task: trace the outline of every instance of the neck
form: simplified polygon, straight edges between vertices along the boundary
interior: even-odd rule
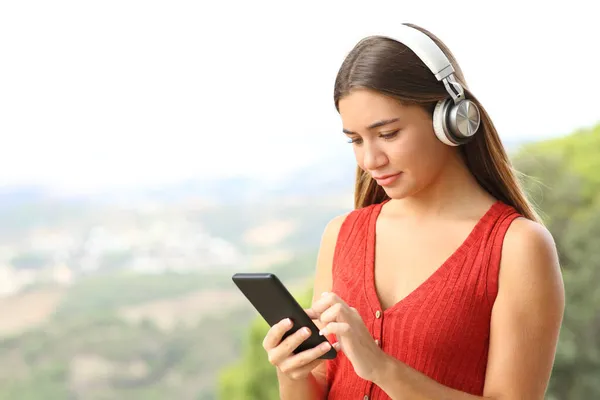
[[[496,200],[486,191],[482,188],[474,177],[457,151],[449,159],[448,163],[430,185],[411,196],[403,199],[390,201],[390,209],[395,209],[398,213],[414,216],[418,218],[438,217],[442,215],[470,214],[481,212],[479,205],[483,208],[487,207]]]

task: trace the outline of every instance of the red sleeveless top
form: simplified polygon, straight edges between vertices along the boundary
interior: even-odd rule
[[[402,300],[383,312],[375,288],[374,278],[375,234],[376,221],[384,203],[369,206],[350,212],[341,226],[336,245],[332,269],[333,283],[332,291],[358,310],[371,334],[383,351],[446,386],[478,396],[483,395],[488,352],[492,306],[497,295],[500,258],[504,236],[511,222],[521,215],[512,207],[497,200],[478,222],[462,244],[427,280]],[[335,360],[327,360],[328,399],[356,399],[381,400],[390,398],[383,390],[371,382],[358,378],[344,352],[340,352]],[[335,335],[329,335],[328,339],[335,343]]]

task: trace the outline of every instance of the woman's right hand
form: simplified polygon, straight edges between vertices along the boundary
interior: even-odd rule
[[[310,330],[305,327],[288,336],[282,341],[283,336],[293,325],[289,319],[284,319],[270,328],[263,341],[263,347],[267,352],[269,362],[280,370],[284,375],[293,380],[298,380],[306,378],[312,370],[325,360],[317,358],[328,352],[331,346],[328,342],[321,343],[319,346],[294,354],[293,352],[300,344],[310,337]],[[337,343],[333,345],[336,348]]]

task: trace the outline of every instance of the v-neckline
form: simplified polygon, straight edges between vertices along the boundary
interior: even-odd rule
[[[374,206],[369,219],[365,250],[364,281],[368,302],[373,312],[380,312],[387,315],[399,309],[406,303],[411,303],[422,292],[437,282],[452,266],[455,260],[467,252],[479,236],[480,231],[483,229],[490,218],[495,215],[496,211],[502,203],[498,200],[492,204],[484,214],[477,222],[465,239],[455,250],[426,280],[416,287],[404,297],[384,310],[378,295],[375,278],[376,224],[383,205],[391,199],[386,200]]]

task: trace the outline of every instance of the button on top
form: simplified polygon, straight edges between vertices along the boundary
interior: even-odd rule
[[[381,317],[381,313],[380,310],[377,310],[375,314],[376,318],[380,319],[379,318]]]
[[[375,342],[378,347],[380,345],[380,341],[377,339],[376,338]]]
[[[369,396],[367,395],[366,395],[362,398],[365,400],[369,400]]]

